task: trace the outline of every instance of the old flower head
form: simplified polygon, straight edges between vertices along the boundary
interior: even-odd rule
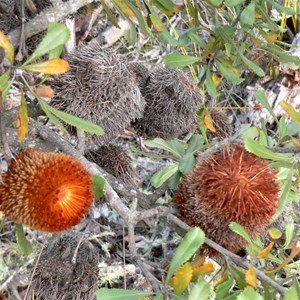
[[[242,225],[252,237],[262,234],[269,223],[276,210],[278,199],[279,186],[276,180],[276,172],[270,169],[267,162],[246,151],[241,145],[236,145],[232,146],[226,146],[221,153],[214,154],[204,161],[197,164],[193,171],[183,180],[175,196],[174,201],[177,205],[180,211],[180,217],[192,226],[200,226],[205,232],[208,237],[231,251],[236,252],[242,249],[246,246],[245,240],[241,237],[234,233],[229,228],[229,223],[234,221]]]
[[[87,212],[93,200],[93,195],[91,191],[92,183],[91,177],[87,170],[77,161],[68,155],[55,153],[47,153],[32,149],[21,152],[11,163],[8,172],[2,177],[3,183],[0,187],[0,210],[9,218],[18,223],[24,224],[35,229],[48,232],[55,232],[67,229],[79,223]]]

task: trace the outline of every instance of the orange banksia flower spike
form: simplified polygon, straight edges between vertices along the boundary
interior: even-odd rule
[[[206,232],[207,237],[213,240],[221,245],[231,251],[236,252],[242,249],[246,246],[246,241],[238,235],[232,232],[229,228],[229,223],[233,221],[242,225],[252,237],[258,236],[262,234],[271,220],[276,211],[277,205],[279,198],[279,186],[276,180],[276,172],[270,169],[267,161],[263,160],[248,152],[240,145],[224,146],[223,152],[212,155],[205,160],[198,163],[191,173],[184,178],[179,187],[174,198],[174,201],[179,209],[181,218],[191,226],[198,226]],[[215,253],[210,249],[211,255]]]
[[[22,152],[11,162],[8,172],[2,176],[3,183],[0,187],[0,211],[9,218],[18,223],[23,224],[38,230],[49,232],[56,232],[65,230],[79,223],[88,211],[93,200],[91,175],[78,161],[67,155],[60,153],[48,153],[33,149],[29,149]]]

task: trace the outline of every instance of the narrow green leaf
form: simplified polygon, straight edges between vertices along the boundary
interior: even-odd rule
[[[175,174],[178,169],[178,164],[172,164],[167,167],[162,169],[156,173],[152,176],[151,181],[152,185],[156,188],[160,187],[163,183],[169,179],[173,174]]]
[[[210,291],[210,284],[203,279],[201,278],[200,277],[197,283],[196,283],[192,289],[189,294],[188,300],[197,300],[202,299],[200,300],[205,300],[209,299]]]
[[[281,5],[275,1],[271,0],[267,0],[272,6],[276,8],[280,11],[290,15],[293,15],[297,13],[298,12],[295,12],[292,8],[286,7]]]
[[[264,90],[257,90],[254,95],[257,101],[263,105],[268,111],[272,116],[274,120],[277,124],[278,126],[278,120],[276,116],[273,111],[273,110],[268,101]]]
[[[131,24],[130,29],[126,30],[124,36],[128,43],[133,46],[136,44],[137,40],[137,33],[136,29],[134,25],[132,25]]]
[[[241,14],[240,19],[240,23],[243,25],[248,25],[252,26],[254,24],[255,20],[255,1],[251,1],[250,4],[245,7]]]
[[[161,294],[157,295],[152,299],[155,300],[164,300],[164,296]]]
[[[142,291],[134,290],[129,290],[112,288],[112,289],[105,288],[101,288],[96,292],[96,296],[97,300],[138,300],[139,298],[146,297],[151,295],[151,293]]]
[[[156,33],[156,35],[160,40],[166,44],[170,45],[175,47],[180,45],[178,40],[177,40],[171,35],[167,29],[164,29],[163,31]]]
[[[49,52],[49,60],[56,58],[59,58],[60,57],[63,50],[63,47],[65,46],[61,45],[59,46],[54,49],[50,51]]]
[[[237,285],[242,289],[246,288],[248,285],[245,280],[245,272],[239,268],[234,266],[235,265],[231,265],[230,268],[231,274]]]
[[[103,8],[105,11],[109,20],[110,20],[115,27],[120,28],[119,24],[118,23],[117,19],[111,10],[108,5],[107,5],[105,0],[100,0],[101,3]]]
[[[281,192],[279,201],[277,207],[276,213],[274,217],[273,216],[273,220],[275,220],[281,215],[284,210],[286,206],[286,202],[288,201],[288,197],[291,186],[292,181],[292,177],[294,173],[294,169],[292,168],[290,168],[287,178],[284,181],[284,183],[282,187],[281,188]]]
[[[205,141],[205,140],[202,135],[198,134],[193,134],[188,143],[188,149],[187,147],[186,153],[190,153],[193,154],[200,150],[202,148]]]
[[[237,300],[264,300],[262,296],[257,292],[255,291],[253,287],[247,286],[244,291],[240,294],[238,295]]]
[[[217,95],[217,91],[215,86],[213,82],[210,68],[210,65],[207,66],[206,75],[206,85],[208,94],[212,97],[216,97]]]
[[[215,7],[220,7],[223,1],[224,0],[207,0]]]
[[[265,72],[257,65],[247,58],[239,51],[239,55],[244,63],[244,64],[248,66],[247,67],[259,76],[261,77],[265,75]]]
[[[193,168],[195,164],[195,159],[194,155],[190,153],[186,153],[183,157],[183,158],[180,162],[178,166],[178,169],[185,175],[189,173]]]
[[[26,239],[23,227],[23,225],[15,223],[16,232],[16,236],[17,242],[21,251],[25,256],[29,255],[32,251],[32,247],[30,242]]]
[[[286,292],[284,296],[284,300],[291,300],[300,299],[300,294],[298,294],[295,286],[291,286]]]
[[[237,85],[238,84],[239,84],[245,80],[244,78],[241,78],[235,75],[233,68],[228,65],[225,65],[222,61],[217,59],[216,62],[217,69],[219,70],[224,77],[232,83]]]
[[[99,126],[91,122],[72,115],[56,109],[52,107],[47,104],[45,105],[48,106],[48,110],[54,115],[58,118],[62,120],[66,123],[83,130],[91,134],[101,135],[105,134],[104,133],[103,129]]]
[[[170,143],[160,138],[156,138],[152,140],[148,140],[144,141],[144,144],[149,147],[157,148],[162,149],[171,153],[175,156],[173,157],[179,160],[182,159],[182,156],[180,152],[179,152],[170,145]]]
[[[23,66],[28,64],[34,60],[50,52],[60,46],[64,45],[68,40],[70,36],[70,33],[67,27],[61,24],[57,23],[51,23],[48,27],[47,33],[46,35],[33,53],[27,60],[24,64]]]
[[[100,198],[103,196],[104,192],[104,190],[106,182],[105,178],[96,175],[92,175],[93,185],[92,189],[93,191],[94,196],[99,199]]]
[[[216,288],[216,300],[222,300],[227,296],[233,285],[233,279],[228,279]]]
[[[168,54],[164,56],[164,61],[167,67],[172,68],[182,68],[197,62],[199,61],[199,57],[192,56],[188,55],[172,54]]]
[[[229,7],[233,7],[241,4],[246,0],[225,0],[225,4]]]
[[[230,222],[229,227],[233,232],[243,237],[247,242],[251,244],[252,242],[251,238],[242,225],[239,224],[235,222]]]
[[[186,144],[176,139],[168,141],[169,145],[177,152],[182,156],[183,156],[185,152],[185,148]]]
[[[285,225],[285,238],[284,249],[288,249],[291,243],[294,236],[295,225],[293,221],[287,221]]]
[[[205,235],[203,231],[198,227],[195,227],[188,232],[178,247],[175,254],[172,259],[168,272],[166,279],[167,284],[171,278],[174,274],[176,270],[188,260],[189,260],[194,253],[199,249],[204,242],[205,240]]]
[[[272,160],[279,161],[291,162],[292,156],[292,154],[289,154],[275,153],[272,151],[259,144],[259,143],[254,141],[249,138],[247,138],[245,142],[245,148],[247,151],[252,153],[259,157]]]
[[[191,40],[193,42],[198,45],[203,49],[207,50],[207,48],[206,44],[203,39],[201,39],[197,33],[193,32],[188,32],[187,34]]]

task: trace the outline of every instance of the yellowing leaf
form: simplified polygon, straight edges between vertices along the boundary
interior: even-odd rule
[[[282,101],[278,104],[280,104],[283,109],[284,109],[290,118],[298,124],[300,125],[300,116],[299,112],[298,112],[294,109],[292,105],[291,105],[285,101]]]
[[[292,139],[291,140],[294,147],[298,147],[299,149],[300,145],[300,141],[292,137]]]
[[[300,248],[294,245],[295,246],[292,246],[290,255],[276,268],[271,270],[265,271],[265,273],[274,273],[280,270],[286,266],[291,260],[300,253]]]
[[[33,72],[49,74],[54,75],[62,74],[66,72],[70,69],[68,62],[64,60],[59,58],[55,58],[50,60],[34,64],[22,66],[22,69]]]
[[[213,73],[212,78],[213,84],[216,86],[214,87],[218,87],[222,80],[222,75],[219,73]]]
[[[263,259],[267,258],[271,251],[273,247],[275,242],[273,240],[270,244],[257,255],[257,258],[262,259]]]
[[[135,15],[133,11],[123,2],[125,1],[116,0],[115,1],[120,8],[127,16],[131,17]]]
[[[274,43],[277,41],[278,37],[278,35],[276,34],[266,34],[266,35],[265,37],[268,42],[273,44]]]
[[[35,90],[36,94],[41,97],[46,98],[52,98],[54,96],[54,92],[52,88],[49,86],[45,85],[41,85],[35,88]]]
[[[201,266],[194,268],[193,269],[193,275],[194,277],[198,277],[214,271],[214,267],[212,263],[211,262],[207,262],[209,263],[206,263]]]
[[[250,264],[249,268],[246,272],[245,275],[245,279],[247,283],[251,286],[256,289],[257,287],[257,279],[256,274],[254,268],[252,264]]]
[[[174,276],[172,277],[170,281],[170,285],[174,290],[175,293],[180,294],[184,292],[189,285],[191,281],[193,273],[192,267],[190,263],[188,262],[187,262],[175,272]]]
[[[281,231],[274,227],[271,227],[268,231],[269,234],[271,238],[275,240],[280,238],[282,235]]]
[[[151,13],[150,16],[151,21],[153,25],[153,26],[157,32],[161,32],[164,31],[165,28],[163,24],[158,16],[158,15]]]
[[[255,12],[255,18],[258,19],[262,19],[262,15],[259,13]]]
[[[0,47],[4,48],[5,53],[7,58],[12,65],[14,61],[14,50],[9,40],[4,33],[0,31]]]
[[[27,107],[25,99],[23,92],[21,94],[21,105],[20,105],[18,117],[17,122],[17,132],[19,139],[19,140],[23,141],[25,138],[28,132],[28,114]]]
[[[222,276],[217,282],[214,287],[215,288],[222,284],[224,282],[226,282],[224,281],[228,279],[228,276]]]
[[[195,260],[191,262],[191,265],[193,269],[199,266],[203,265],[203,264],[205,261],[205,257],[202,253],[201,255],[198,255]]]
[[[207,128],[212,132],[216,132],[216,130],[213,124],[213,121],[209,113],[207,112],[206,111],[204,118],[204,123]]]

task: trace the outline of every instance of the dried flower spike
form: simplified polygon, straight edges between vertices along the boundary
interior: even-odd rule
[[[198,163],[191,173],[182,181],[176,194],[174,200],[180,211],[180,217],[191,226],[198,226],[203,229],[207,236],[224,247],[231,251],[236,252],[244,248],[247,245],[244,239],[230,230],[228,224],[233,221],[241,224],[252,237],[260,235],[265,231],[266,227],[270,222],[276,210],[278,199],[279,188],[276,178],[276,172],[270,169],[267,162],[246,151],[241,145],[225,146],[223,153],[218,153],[211,156],[203,162]],[[211,255],[216,253],[210,249]]]
[[[227,115],[222,111],[218,110],[213,110],[210,112],[210,116],[213,122],[214,128],[216,129],[216,133],[209,130],[207,130],[207,135],[209,140],[213,139],[214,138],[224,138],[228,137],[232,135],[233,129],[232,125],[229,123]]]
[[[143,118],[136,121],[133,125],[139,134],[147,138],[151,138],[160,137],[166,139],[171,139],[176,138],[183,134],[196,129],[196,112],[202,104],[202,98],[199,90],[191,78],[185,75],[184,71],[178,70],[172,70],[167,68],[157,67],[152,70],[146,83],[146,87],[142,91],[146,101],[146,105]]]
[[[70,54],[66,59],[69,62],[71,70],[63,75],[56,78],[53,84],[56,96],[51,101],[52,106],[84,119],[91,121],[102,127],[105,133],[103,136],[93,136],[94,141],[99,145],[105,145],[114,139],[135,119],[141,117],[145,103],[144,99],[141,94],[135,77],[127,62],[121,55],[109,50],[103,50],[99,44],[94,42]]]
[[[37,230],[52,232],[63,231],[79,223],[87,212],[93,200],[93,195],[91,191],[92,183],[91,177],[88,171],[77,161],[68,155],[55,153],[47,153],[33,149],[28,149],[19,154],[10,164],[8,172],[2,176],[3,183],[0,187],[0,211],[9,218],[18,223],[24,224]]]

